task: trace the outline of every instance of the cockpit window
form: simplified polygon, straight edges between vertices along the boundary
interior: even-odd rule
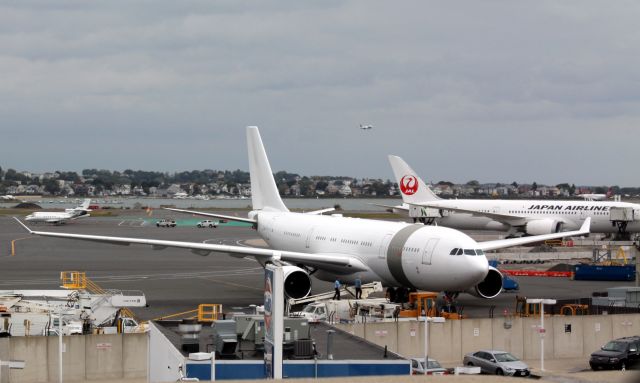
[[[454,248],[450,253],[450,255],[456,255],[456,253],[457,253],[459,249],[458,248]]]
[[[463,253],[463,249],[461,248],[459,248],[456,255],[462,255]]]
[[[479,249],[477,249],[476,252],[477,255],[484,255],[484,254],[483,250]]]
[[[473,249],[464,249],[464,254],[467,255],[475,256],[476,254],[475,250]]]

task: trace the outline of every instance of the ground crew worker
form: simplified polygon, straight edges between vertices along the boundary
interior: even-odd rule
[[[354,282],[355,290],[355,299],[361,299],[362,297],[362,287],[361,289],[362,284],[361,279],[358,277],[357,276]]]
[[[340,279],[336,279],[334,283],[335,292],[333,298],[331,299],[336,300],[340,300],[340,290],[341,284],[339,280]]]

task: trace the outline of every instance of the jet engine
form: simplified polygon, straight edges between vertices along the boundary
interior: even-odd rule
[[[531,236],[556,233],[560,232],[563,226],[563,222],[551,219],[538,219],[540,220],[529,221],[525,226],[525,231],[527,235],[533,235]]]
[[[308,296],[311,291],[311,280],[309,275],[306,271],[299,267],[290,265],[283,266],[284,284],[284,292],[287,297],[296,299]]]
[[[481,298],[489,299],[494,298],[500,294],[502,290],[503,278],[501,273],[495,268],[490,266],[489,271],[487,275],[484,280],[466,292],[472,295]]]

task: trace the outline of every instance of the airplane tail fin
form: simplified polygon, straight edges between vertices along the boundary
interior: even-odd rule
[[[252,203],[254,210],[264,210],[288,212],[289,211],[280,197],[273,175],[259,132],[258,127],[250,126],[247,129],[247,137],[248,153],[250,172]]]
[[[418,203],[427,201],[440,200],[433,192],[403,159],[397,156],[389,155],[388,158],[398,185],[400,189],[403,202],[408,203]]]
[[[88,210],[89,206],[90,206],[91,200],[90,198],[86,198],[88,199],[84,199],[84,200],[81,206],[80,205],[81,210]]]

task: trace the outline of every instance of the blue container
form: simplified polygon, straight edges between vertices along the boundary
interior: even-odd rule
[[[573,279],[576,280],[605,281],[634,281],[636,269],[635,265],[594,265],[580,264],[574,266],[573,270],[574,274]]]

